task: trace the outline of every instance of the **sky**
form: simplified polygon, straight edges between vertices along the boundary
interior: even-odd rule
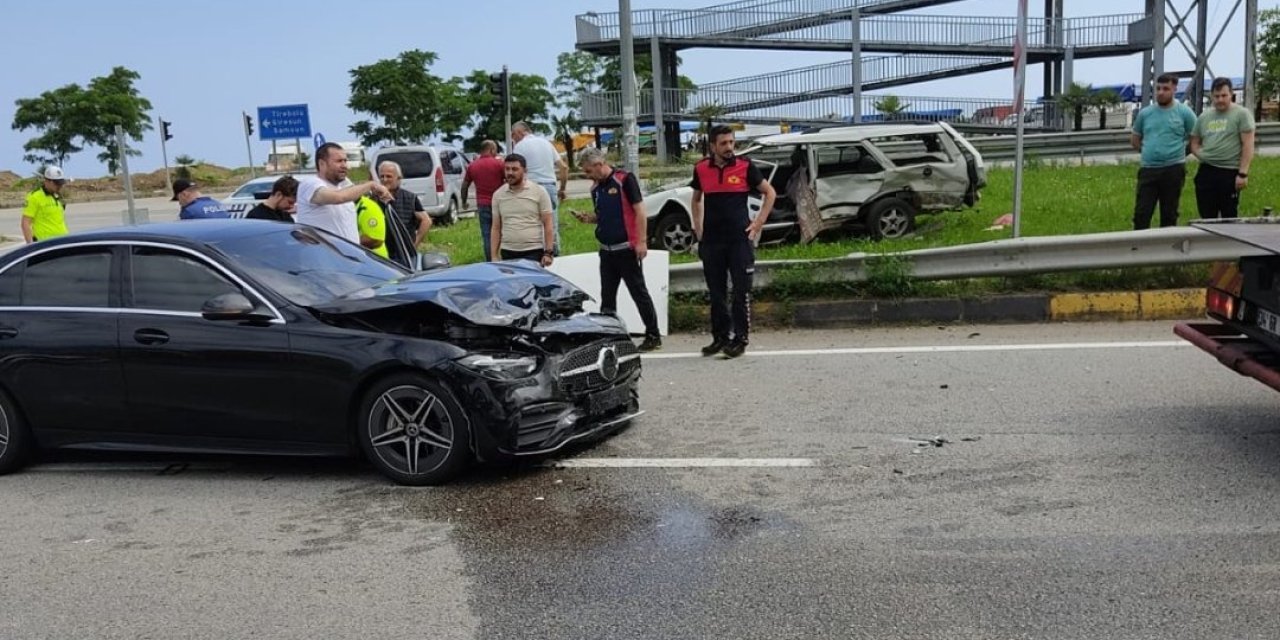
[[[169,160],[180,154],[226,166],[248,165],[240,112],[256,113],[257,106],[308,103],[313,130],[334,141],[354,139],[346,129],[359,118],[347,109],[349,70],[417,47],[440,55],[431,71],[445,77],[466,75],[473,69],[499,70],[504,63],[514,72],[538,74],[553,80],[557,54],[574,49],[576,13],[617,11],[617,0],[468,0],[464,2],[385,0],[375,3],[323,0],[223,1],[219,3],[61,0],[51,12],[48,3],[7,2],[0,28],[0,59],[11,61],[0,80],[0,168],[30,176],[36,168],[23,161],[22,144],[36,133],[11,131],[15,101],[70,83],[87,84],[91,78],[108,74],[113,66],[125,66],[140,73],[139,90],[153,103],[153,114],[171,122],[174,138],[167,143]],[[699,49],[682,51],[682,73],[700,84],[846,59],[844,55],[828,53]],[[1012,99],[1012,71],[1007,70],[892,89],[902,96],[960,97]],[[1209,10],[1210,39],[1225,24],[1229,25],[1209,64],[1220,75],[1240,76],[1243,68],[1243,8],[1227,23],[1233,0],[1213,0]],[[1110,84],[1140,81],[1141,55],[1076,62],[1075,80],[1082,83]],[[1016,0],[964,0],[915,13],[1015,17]],[[1068,0],[1067,17],[1143,12],[1144,0]],[[162,167],[158,127],[139,146],[144,155],[129,161],[135,173]],[[71,176],[96,177],[106,172],[88,148],[68,161],[66,168]],[[632,0],[632,9],[706,7],[716,0]],[[1167,51],[1166,69],[1189,69],[1190,59],[1175,42]],[[1040,65],[1028,67],[1027,98],[1041,95]],[[253,159],[260,167],[271,146],[253,137]],[[1043,1],[1029,0],[1031,16],[1042,15]],[[1260,0],[1260,10],[1279,6],[1280,0]],[[1172,0],[1181,9],[1191,0]]]

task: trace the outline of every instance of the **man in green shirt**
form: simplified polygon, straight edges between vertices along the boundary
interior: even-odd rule
[[[1195,178],[1196,195],[1200,218],[1237,218],[1240,191],[1247,187],[1249,168],[1254,154],[1255,124],[1251,113],[1245,108],[1234,103],[1233,87],[1230,78],[1221,77],[1215,79],[1211,85],[1213,108],[1199,116],[1191,138],[1191,151],[1202,162]]]
[[[24,238],[27,244],[68,234],[64,216],[65,206],[62,199],[61,192],[67,180],[61,168],[56,166],[48,166],[41,174],[43,181],[42,186],[28,193],[22,215],[21,227]]]
[[[1185,166],[1188,140],[1196,122],[1196,115],[1190,108],[1174,99],[1177,77],[1171,74],[1162,74],[1156,79],[1155,102],[1142,108],[1135,117],[1131,139],[1132,146],[1141,152],[1141,162],[1137,178],[1137,191],[1133,222],[1136,230],[1149,228],[1156,203],[1160,205],[1160,223],[1162,227],[1176,226],[1179,218],[1179,203],[1185,179]]]

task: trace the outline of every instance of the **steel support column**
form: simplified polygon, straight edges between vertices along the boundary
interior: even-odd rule
[[[1257,55],[1257,35],[1258,5],[1257,0],[1245,0],[1245,22],[1244,73],[1244,85],[1243,98],[1244,106],[1253,111],[1257,111],[1262,97],[1257,94],[1256,83]]]
[[[659,37],[655,36],[650,41],[650,54],[652,82],[651,86],[652,100],[652,111],[654,118],[654,136],[657,160],[660,163],[667,163],[667,143],[666,129],[664,125],[664,111],[663,106],[664,96],[663,67]]]
[[[862,122],[862,91],[861,64],[862,58],[860,11],[855,7],[851,12],[851,61],[852,119],[855,124]]]

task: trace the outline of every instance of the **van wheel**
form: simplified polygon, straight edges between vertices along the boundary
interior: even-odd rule
[[[441,226],[450,226],[457,222],[457,217],[458,205],[456,200],[450,197],[446,211],[439,217],[438,222]]]
[[[662,216],[654,228],[652,234],[657,248],[673,253],[688,253],[692,248],[695,241],[692,225],[687,215],[684,215],[682,211],[676,211]]]
[[[873,239],[879,240],[901,238],[910,233],[914,228],[916,212],[914,206],[904,200],[890,197],[880,200],[870,205],[865,216],[865,221]]]

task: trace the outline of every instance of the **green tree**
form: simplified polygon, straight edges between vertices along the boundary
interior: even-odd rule
[[[1110,88],[1106,88],[1094,93],[1091,97],[1091,106],[1098,110],[1099,116],[1099,129],[1106,129],[1108,111],[1121,104],[1122,100],[1118,92]]]
[[[37,130],[40,134],[24,143],[24,160],[34,163],[64,164],[69,157],[90,145],[103,149],[97,159],[106,163],[110,174],[118,171],[119,159],[113,131],[118,124],[124,130],[127,140],[141,141],[145,131],[152,129],[150,111],[153,105],[134,87],[141,75],[124,67],[114,67],[110,74],[92,79],[87,87],[71,84],[43,93],[37,97],[17,100],[12,128],[17,131]],[[141,155],[136,149],[129,149],[129,155]]]
[[[566,152],[566,161],[570,170],[575,168],[574,139],[582,126],[573,111],[563,115],[551,115],[551,124],[556,138],[560,141]]]
[[[429,68],[439,59],[435,53],[416,49],[403,52],[396,58],[380,60],[351,70],[351,94],[347,106],[357,113],[370,116],[351,125],[349,129],[368,148],[380,143],[403,144],[423,143],[432,136],[437,135],[447,140],[457,139],[475,111],[460,78],[443,79],[431,73]]]
[[[594,93],[602,90],[601,83],[605,59],[592,53],[584,52],[566,52],[557,55],[557,75],[553,82],[553,87],[556,91],[557,105],[573,114],[580,116],[581,102],[581,95],[585,93]]]
[[[1058,96],[1056,102],[1062,113],[1071,113],[1073,118],[1073,131],[1080,131],[1083,127],[1083,114],[1093,103],[1090,87],[1073,82],[1070,87]]]
[[[199,162],[190,155],[185,154],[181,154],[175,157],[175,163],[178,165],[174,172],[175,179],[191,179],[191,167]]]
[[[877,100],[873,103],[873,107],[878,111],[884,115],[886,120],[891,120],[895,119],[909,108],[910,104],[902,102],[898,96],[891,94]]]
[[[1259,16],[1257,42],[1256,96],[1257,104],[1245,106],[1255,111],[1266,100],[1280,94],[1280,9],[1267,9],[1260,12]]]
[[[546,79],[540,75],[512,73],[508,76],[511,95],[511,119],[513,123],[522,120],[528,122],[535,132],[544,135],[553,133],[547,123],[554,100]],[[474,70],[466,80],[469,85],[467,93],[474,112],[473,135],[463,143],[467,150],[478,151],[480,144],[486,139],[505,141],[505,126],[503,106],[493,99],[487,70]]]

